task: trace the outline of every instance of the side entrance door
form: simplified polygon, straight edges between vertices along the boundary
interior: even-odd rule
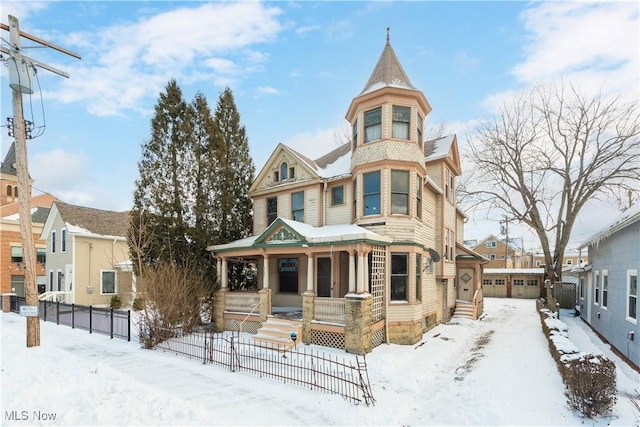
[[[317,293],[319,297],[331,297],[331,261],[328,257],[326,258],[317,258],[317,275],[316,279],[317,287]]]

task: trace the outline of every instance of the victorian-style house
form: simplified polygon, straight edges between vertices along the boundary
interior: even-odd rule
[[[412,85],[392,48],[387,34],[387,43],[364,89],[352,101],[345,115],[353,131],[349,142],[314,160],[281,143],[276,147],[250,189],[254,211],[254,231],[251,237],[208,248],[218,262],[218,278],[221,286],[214,305],[214,322],[218,330],[242,330],[256,333],[255,339],[268,341],[269,332],[282,326],[282,322],[273,320],[272,314],[299,311],[301,320],[296,324],[283,327],[300,331],[303,342],[343,348],[349,352],[364,353],[383,342],[411,344],[421,341],[423,332],[455,315],[476,318],[482,311],[482,257],[462,245],[464,214],[456,207],[456,178],[461,172],[456,136],[452,135],[429,141],[423,141],[423,127],[431,107],[424,94]],[[253,263],[257,269],[258,291],[231,291],[228,273],[232,262]]]

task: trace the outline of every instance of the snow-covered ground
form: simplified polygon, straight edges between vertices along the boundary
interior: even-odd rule
[[[15,313],[1,313],[1,406],[2,425],[137,425],[491,425],[626,426],[639,425],[638,416],[626,395],[640,388],[640,375],[617,358],[579,319],[566,315],[560,317],[569,327],[570,338],[581,350],[604,354],[614,359],[617,365],[618,401],[611,416],[594,420],[585,420],[572,413],[565,404],[564,387],[542,331],[534,300],[485,299],[485,315],[481,321],[456,320],[428,331],[421,342],[413,346],[381,345],[366,357],[376,406],[354,405],[338,396],[319,393],[297,386],[282,383],[161,352],[141,349],[139,344],[41,322],[41,346],[26,349],[26,320]],[[317,347],[313,350],[352,357],[336,350]]]

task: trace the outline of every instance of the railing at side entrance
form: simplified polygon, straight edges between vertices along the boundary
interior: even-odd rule
[[[314,304],[314,320],[341,324],[345,324],[346,320],[345,307],[345,300],[341,298],[336,298],[316,297]]]

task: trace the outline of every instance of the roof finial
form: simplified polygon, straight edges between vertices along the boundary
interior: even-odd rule
[[[388,26],[387,29],[386,44],[389,45],[390,43],[390,29]]]

